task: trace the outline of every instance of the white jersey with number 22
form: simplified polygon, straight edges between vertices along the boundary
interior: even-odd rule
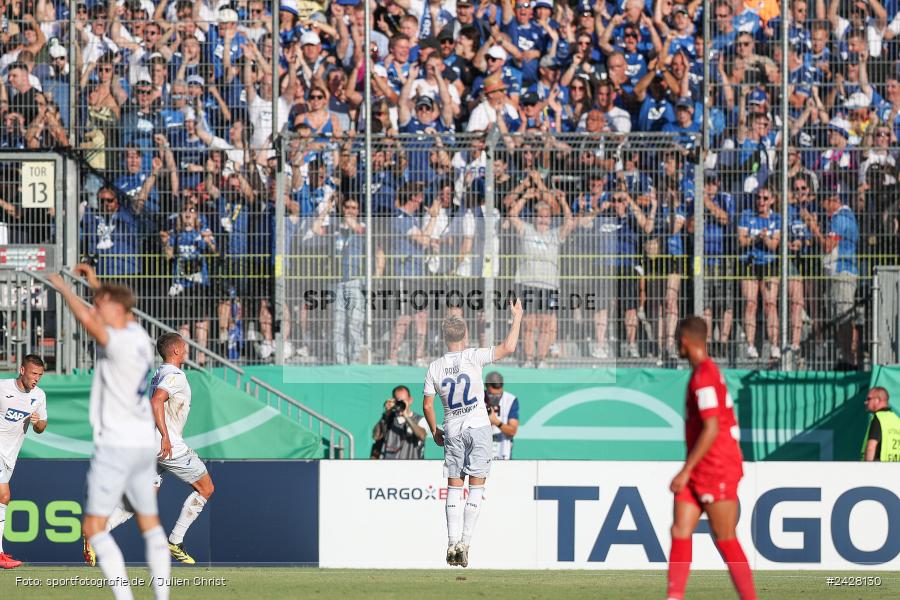
[[[465,429],[491,426],[484,402],[483,366],[493,363],[493,347],[490,348],[472,348],[455,352],[449,352],[431,363],[424,384],[424,396],[440,396],[444,411],[443,429],[445,437],[456,437]]]

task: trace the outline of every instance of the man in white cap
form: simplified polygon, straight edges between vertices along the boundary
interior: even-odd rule
[[[473,82],[469,99],[471,110],[478,103],[485,86],[485,81],[490,78],[497,77],[502,80],[507,89],[507,93],[510,99],[517,100],[521,92],[522,82],[522,72],[517,68],[511,65],[506,65],[509,55],[502,45],[496,44],[488,47],[486,52],[483,48],[475,57],[475,67],[482,68],[480,61],[483,55],[483,65],[484,75],[476,78]]]
[[[248,43],[246,36],[238,30],[238,13],[231,8],[225,7],[218,11],[215,24],[198,22],[198,26],[208,34],[208,46],[211,50],[212,60],[214,71],[214,79],[218,80],[226,74],[226,68],[237,66],[243,56],[242,46]]]

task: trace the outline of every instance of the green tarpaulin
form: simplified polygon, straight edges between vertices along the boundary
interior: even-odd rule
[[[514,446],[515,459],[682,460],[684,455],[683,432],[684,394],[689,374],[686,370],[630,369],[531,370],[501,367],[508,391],[520,397],[520,428]],[[735,403],[742,434],[742,446],[747,460],[857,460],[867,421],[862,399],[871,375],[864,373],[787,373],[734,370],[724,373]],[[408,385],[415,401],[413,408],[420,414],[424,369],[403,367],[263,367],[251,367],[247,371],[351,430],[356,439],[356,458],[367,458],[371,445],[371,432],[394,385]],[[443,451],[428,441],[425,457],[438,459]]]
[[[203,459],[245,459],[320,458],[323,452],[317,436],[229,384],[207,374],[188,371],[188,377],[192,390],[192,406],[185,433],[186,441]],[[29,431],[20,456],[31,458],[84,458],[91,455],[91,431],[88,419],[88,403],[92,375],[65,376],[46,374],[39,384],[47,395],[49,424],[46,431],[39,435]]]

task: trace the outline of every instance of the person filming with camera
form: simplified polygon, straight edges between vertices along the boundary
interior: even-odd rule
[[[504,381],[502,375],[495,371],[487,375],[485,381],[486,387],[485,402],[493,432],[493,438],[494,460],[507,460],[511,459],[513,439],[517,432],[519,423],[519,401],[515,396],[504,390]]]
[[[373,433],[374,442],[370,458],[379,459],[412,460],[424,458],[424,442],[426,437],[427,425],[425,417],[411,410],[412,399],[408,387],[400,385],[393,389],[391,398],[385,401],[383,415],[375,426]]]

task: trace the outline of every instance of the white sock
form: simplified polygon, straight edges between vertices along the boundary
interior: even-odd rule
[[[448,546],[453,546],[459,542],[462,528],[463,506],[463,488],[451,486],[448,490],[446,501],[446,513],[448,533]]]
[[[0,553],[4,553],[3,552],[2,542],[5,528],[5,521],[6,517],[7,505],[0,503]]]
[[[125,510],[124,508],[117,506],[114,510],[112,514],[107,520],[106,531],[110,532],[117,527],[132,517],[134,513]]]
[[[169,582],[171,571],[171,559],[163,527],[158,525],[143,533],[145,544],[145,555],[151,574],[154,593],[156,600],[167,600],[169,596]]]
[[[465,504],[464,515],[464,521],[462,539],[462,543],[469,546],[480,510],[484,489],[484,485],[476,486],[469,485],[469,493]]]
[[[173,544],[179,544],[183,542],[184,535],[189,527],[196,519],[204,508],[207,501],[202,495],[195,491],[187,497],[184,503],[179,517],[169,535],[168,541]]]
[[[106,578],[115,582],[110,587],[116,600],[133,600],[133,595],[129,585],[122,585],[128,578],[123,556],[120,549],[109,532],[104,531],[91,537],[89,541],[95,552],[100,569]]]

